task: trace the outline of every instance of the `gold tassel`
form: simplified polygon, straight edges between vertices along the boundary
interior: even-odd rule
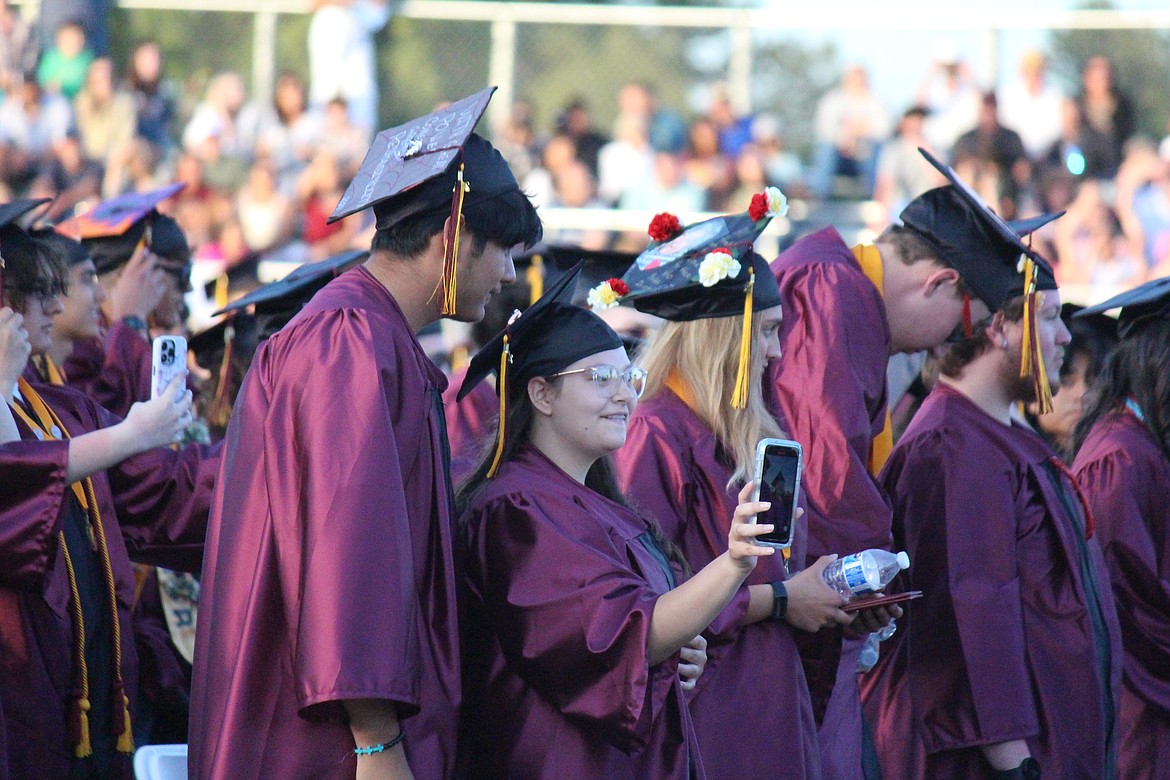
[[[216,278],[214,291],[216,306],[217,310],[221,310],[227,306],[229,302],[229,282],[227,274],[225,273]]]
[[[534,255],[531,259],[531,263],[526,274],[527,281],[530,287],[530,305],[533,304],[543,296],[544,289],[543,288],[544,277],[543,266],[543,259],[541,255]]]
[[[455,314],[457,302],[457,288],[456,269],[461,231],[463,203],[466,193],[470,191],[470,186],[464,179],[464,165],[462,161],[458,170],[450,219],[453,225],[445,237],[442,278],[443,296],[441,315],[448,316]]]
[[[91,705],[88,698],[81,698],[78,702],[79,710],[80,738],[75,750],[75,757],[80,758],[86,758],[92,755],[93,752],[90,737],[88,715]]]
[[[123,729],[117,740],[116,748],[117,752],[130,754],[134,753],[135,749],[131,724],[128,698],[124,693],[121,697],[123,724]]]
[[[486,476],[490,479],[496,475],[502,459],[505,444],[507,381],[507,368],[510,361],[510,352],[509,337],[505,333],[498,378],[499,410],[497,441],[494,457]]]
[[[1031,369],[1032,357],[1032,345],[1034,326],[1034,263],[1030,258],[1024,257],[1024,289],[1023,333],[1020,377],[1027,377]]]
[[[751,365],[751,354],[754,276],[754,268],[750,268],[749,273],[749,280],[746,288],[740,350],[736,381],[731,404],[733,409],[746,409],[749,392]]]

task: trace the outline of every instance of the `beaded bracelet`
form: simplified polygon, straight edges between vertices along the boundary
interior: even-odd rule
[[[354,754],[358,756],[366,756],[381,753],[394,747],[403,741],[405,735],[401,727],[399,734],[391,740],[386,742],[371,746],[359,748],[355,747]]]

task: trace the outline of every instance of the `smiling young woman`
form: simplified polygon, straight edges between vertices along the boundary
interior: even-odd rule
[[[768,505],[749,501],[744,490],[729,526],[727,552],[685,581],[685,565],[654,523],[632,509],[617,489],[608,455],[625,442],[627,424],[645,384],[645,372],[631,365],[619,336],[595,314],[566,303],[578,272],[572,272],[476,355],[463,388],[470,388],[497,365],[504,370],[500,380],[502,430],[496,447],[459,491],[460,528],[466,545],[465,708],[460,744],[470,778],[705,778],[685,697],[706,664],[705,641],[699,635],[735,596],[759,557],[774,552],[752,541],[772,526],[746,522]]]

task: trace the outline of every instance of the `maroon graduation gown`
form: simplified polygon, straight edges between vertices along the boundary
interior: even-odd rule
[[[1170,462],[1159,448],[1151,432],[1128,411],[1102,418],[1092,429],[1076,457],[1074,467],[1096,521],[1096,531],[1109,570],[1122,633],[1125,655],[1119,724],[1119,777],[1139,779],[1162,777],[1170,768],[1170,502]]]
[[[460,671],[452,526],[441,398],[447,379],[429,360],[390,293],[361,266],[333,279],[288,325],[262,345],[244,381],[225,440],[223,471],[214,499],[203,578],[192,688],[190,767],[192,780],[212,778],[352,778],[356,770],[355,747],[342,701],[363,698],[394,701],[406,735],[404,748],[416,778],[448,778],[453,772],[460,691]]]
[[[713,778],[819,778],[821,774],[817,735],[807,686],[790,625],[768,620],[741,627],[747,596],[746,587],[709,630],[708,663],[691,697],[691,709],[707,774]],[[731,473],[715,436],[675,393],[668,390],[639,405],[630,421],[626,444],[615,453],[620,483],[633,504],[659,521],[666,535],[680,546],[689,564],[697,571],[726,551],[730,520],[736,507],[738,487],[726,488]],[[759,584],[785,579],[782,557],[778,554],[760,561],[746,583]],[[805,543],[803,523],[799,523],[793,558],[799,560]],[[744,741],[745,728],[757,734]]]
[[[151,344],[139,333],[120,320],[106,326],[104,337],[78,340],[74,343],[73,350],[62,366],[68,384],[88,395],[108,410],[124,418],[133,402],[150,400]]]
[[[67,711],[74,683],[74,630],[71,618],[68,574],[58,540],[70,491],[64,482],[69,450],[66,442],[40,442],[18,418],[22,441],[0,446],[0,616],[0,696],[6,718],[9,768],[14,779],[67,778],[72,748],[67,739]],[[137,681],[137,664],[130,614],[135,585],[130,559],[187,571],[199,571],[208,510],[219,451],[191,446],[179,451],[163,448],[142,453],[92,478],[104,526],[118,595],[122,656],[122,676],[133,714]],[[118,419],[70,387],[39,385],[34,388],[74,436],[118,423]],[[128,756],[117,769],[123,778],[133,777]]]
[[[787,421],[792,438],[803,445],[805,462],[803,484],[806,500],[809,563],[826,554],[845,555],[870,548],[890,548],[891,512],[887,498],[868,469],[871,442],[884,428],[887,405],[886,369],[890,351],[890,335],[882,295],[862,271],[852,252],[833,228],[827,228],[798,240],[771,263],[784,302],[784,319],[779,334],[783,358],[773,363],[774,397]],[[856,669],[862,641],[842,638],[842,630],[835,629],[797,636],[818,722],[825,777],[837,780],[861,780],[861,717]]]
[[[894,450],[881,476],[894,502],[895,537],[913,561],[906,586],[925,593],[910,605],[893,639],[883,645],[880,663],[863,681],[863,694],[884,776],[908,780],[916,778],[995,778],[978,746],[1024,739],[1047,777],[1075,780],[1110,777],[1116,754],[1109,724],[1115,713],[1122,663],[1119,627],[1103,559],[1096,538],[1086,540],[1084,515],[1071,481],[1052,461],[1052,452],[1035,433],[1018,424],[1002,425],[953,388],[941,384],[927,399]]]
[[[581,778],[614,780],[703,778],[702,764],[694,754],[694,732],[678,674],[678,654],[652,667],[647,656],[650,623],[658,597],[670,589],[670,570],[664,554],[647,542],[648,525],[640,516],[576,482],[533,447],[524,449],[500,469],[466,510],[468,603],[467,656],[468,694],[461,745],[471,778],[520,780]]]
[[[483,457],[490,438],[494,439],[499,412],[499,400],[491,384],[486,381],[478,382],[462,401],[455,400],[468,371],[464,368],[452,376],[447,390],[443,394],[444,410],[451,455],[452,485],[457,485],[473,471]]]

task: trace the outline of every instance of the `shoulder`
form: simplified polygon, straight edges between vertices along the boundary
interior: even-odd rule
[[[771,264],[772,271],[779,277],[783,273],[793,268],[812,263],[835,263],[846,262],[856,266],[849,248],[835,228],[827,227],[801,238],[777,256]]]

